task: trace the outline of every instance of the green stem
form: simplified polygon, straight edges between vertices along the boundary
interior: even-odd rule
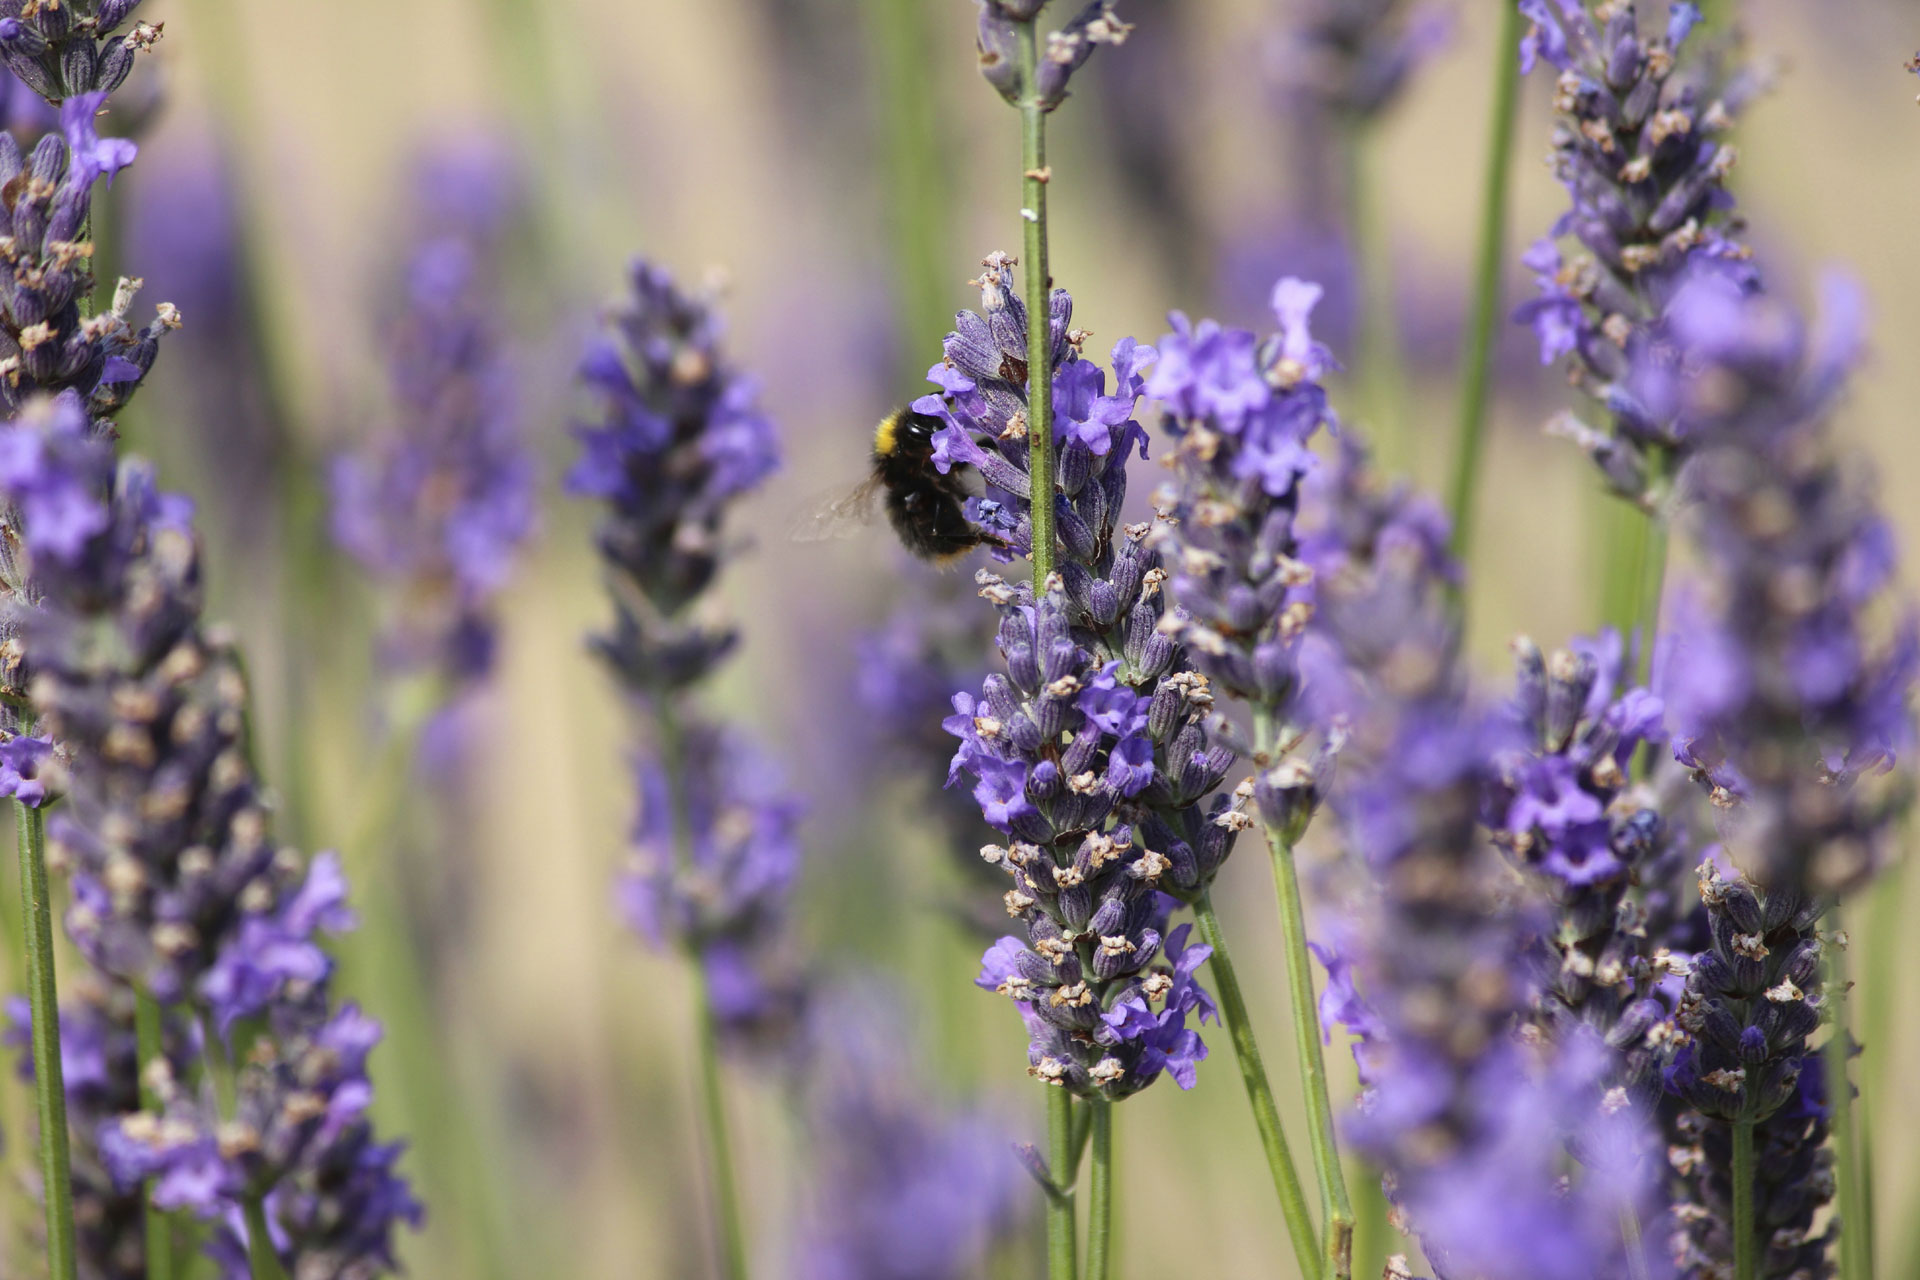
[[[697,955],[691,958],[697,1008],[698,1069],[703,1112],[708,1136],[721,1260],[721,1274],[728,1280],[743,1280],[749,1273],[720,1071],[716,1027],[703,963]]]
[[[1090,1102],[1092,1121],[1091,1148],[1092,1154],[1088,1238],[1088,1253],[1085,1280],[1108,1280],[1110,1269],[1110,1253],[1112,1229],[1113,1169],[1113,1103],[1103,1099],[1095,1099]]]
[[[286,1280],[285,1273],[272,1243],[262,1196],[252,1195],[245,1198],[243,1208],[248,1240],[248,1257],[252,1280]]]
[[[136,1056],[140,1102],[143,1109],[157,1117],[163,1104],[151,1084],[152,1065],[164,1057],[161,1010],[157,1001],[143,989],[137,989],[135,998]],[[148,1280],[174,1280],[174,1246],[170,1217],[154,1201],[150,1182],[144,1206],[145,1247]]]
[[[1383,461],[1394,469],[1407,469],[1412,463],[1412,442],[1407,434],[1410,413],[1405,355],[1395,294],[1390,226],[1369,169],[1371,140],[1377,135],[1365,120],[1351,119],[1342,122],[1341,145],[1343,151],[1346,207],[1346,238],[1359,287],[1357,349],[1361,402],[1369,418]]]
[[[942,159],[939,97],[927,83],[929,63],[928,6],[913,0],[867,0],[877,81],[885,91],[875,100],[882,107],[877,125],[884,139],[890,199],[886,203],[894,265],[897,317],[896,329],[902,340],[901,374],[909,387],[922,381],[930,352],[938,349],[951,317],[945,304],[946,225],[952,185]]]
[[[1622,1206],[1619,1215],[1620,1228],[1625,1249],[1629,1280],[1649,1280],[1649,1273],[1642,1230],[1638,1214],[1632,1203]]]
[[[1669,527],[1665,518],[1657,512],[1648,516],[1640,553],[1637,598],[1631,631],[1638,634],[1640,648],[1637,664],[1637,679],[1644,684],[1649,680],[1652,658],[1658,637],[1669,546]],[[1655,498],[1662,501],[1672,463],[1662,454],[1654,459],[1656,481]]]
[[[1732,1183],[1735,1280],[1757,1280],[1758,1244],[1754,1212],[1755,1153],[1754,1148],[1754,1122],[1748,1118],[1733,1123],[1732,1144]]]
[[[1322,1198],[1326,1208],[1325,1273],[1334,1280],[1350,1280],[1354,1216],[1340,1160],[1306,938],[1297,869],[1292,850],[1271,827],[1267,835],[1281,917],[1294,1036],[1309,1114],[1311,1144]]]
[[[39,809],[15,802],[15,810],[28,986],[31,1015],[31,1041],[47,1231],[48,1274],[54,1280],[73,1280],[76,1270],[69,1141],[62,1069],[50,891],[45,855],[44,816]],[[23,717],[22,732],[31,731],[30,718]]]
[[[1038,35],[1034,21],[1019,24],[1018,34],[1023,93],[1020,109],[1022,121],[1024,266],[1022,274],[1027,315],[1029,404],[1028,427],[1033,575],[1036,595],[1043,593],[1045,580],[1053,571],[1055,552],[1054,472],[1051,375],[1050,270],[1048,262],[1047,193],[1050,174],[1046,166],[1045,137],[1046,110],[1037,94]]]
[[[1049,1150],[1049,1172],[1054,1184],[1054,1193],[1047,1196],[1046,1217],[1048,1253],[1047,1280],[1077,1280],[1075,1190],[1079,1159],[1073,1140],[1073,1098],[1063,1087],[1050,1087],[1046,1089]]]
[[[1824,988],[1830,1013],[1830,1035],[1824,1050],[1827,1094],[1836,1169],[1840,1251],[1839,1280],[1871,1280],[1863,1178],[1853,1117],[1846,952],[1838,945],[1829,944],[1825,949],[1826,968]],[[1837,908],[1828,916],[1828,928],[1839,930],[1840,922]]]
[[[1502,22],[1495,50],[1495,96],[1489,127],[1489,152],[1484,186],[1475,292],[1466,359],[1462,372],[1455,465],[1451,489],[1452,550],[1464,563],[1470,551],[1489,396],[1493,341],[1501,305],[1509,191],[1518,96],[1518,43],[1522,34],[1523,19],[1516,4],[1504,2]]]
[[[1313,1277],[1322,1274],[1319,1241],[1306,1205],[1303,1186],[1290,1152],[1224,936],[1211,901],[1210,890],[1203,890],[1193,906],[1203,940],[1212,948],[1210,966],[1222,1016],[1235,1049],[1236,1057],[1302,1277]]]

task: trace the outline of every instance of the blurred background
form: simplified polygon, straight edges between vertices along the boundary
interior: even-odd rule
[[[383,1131],[405,1137],[429,1221],[403,1244],[412,1276],[699,1277],[708,1267],[684,969],[624,926],[612,894],[635,804],[621,711],[582,636],[605,622],[586,504],[562,498],[577,353],[638,253],[694,283],[721,272],[733,360],[757,376],[789,463],[733,521],[750,545],[722,586],[744,638],[714,704],[760,737],[809,804],[798,932],[816,970],[857,982],[880,970],[894,986],[884,1049],[908,1092],[979,1108],[1015,1139],[1043,1131],[1018,1019],[971,984],[982,942],[962,915],[985,894],[961,872],[920,778],[901,776],[858,696],[862,643],[902,601],[968,594],[965,572],[940,580],[900,555],[885,531],[825,545],[787,537],[796,515],[861,477],[871,422],[912,395],[985,252],[1018,247],[1018,119],[974,74],[973,5],[957,0],[339,0],[321,6],[150,0],[140,15],[166,31],[103,131],[137,135],[143,153],[113,189],[106,252],[187,319],[126,419],[129,444],[203,505],[214,615],[233,621],[250,657],[285,839],[344,852],[365,923],[342,947],[344,991],[389,1024],[374,1066]],[[1125,334],[1157,339],[1172,308],[1263,328],[1272,280],[1298,273],[1330,287],[1317,327],[1358,376],[1364,351],[1402,350],[1405,379],[1352,385],[1340,401],[1392,466],[1437,489],[1447,474],[1499,5],[1438,0],[1413,16],[1424,53],[1378,118],[1351,130],[1321,111],[1296,39],[1309,0],[1125,0],[1133,39],[1095,57],[1051,127],[1053,268],[1099,352]],[[519,194],[500,229],[492,315],[510,338],[514,411],[541,462],[539,531],[503,596],[497,670],[459,709],[457,752],[424,764],[392,745],[407,690],[382,677],[375,650],[391,600],[326,537],[326,472],[333,456],[395,423],[386,340],[408,255],[435,223],[418,192],[434,157],[482,152]],[[1920,111],[1900,64],[1920,41],[1920,16],[1899,0],[1741,0],[1752,53],[1777,64],[1777,85],[1741,125],[1735,187],[1775,286],[1802,296],[1829,265],[1860,276],[1872,301],[1876,358],[1860,379],[1843,430],[1872,454],[1891,516],[1920,558],[1920,360]],[[1570,396],[1518,327],[1500,333],[1498,403],[1473,576],[1471,641],[1491,679],[1521,629],[1550,645],[1598,624],[1609,509],[1578,451],[1539,432]],[[1291,1275],[1290,1255],[1223,1033],[1191,1094],[1162,1084],[1121,1109],[1121,1274]],[[1855,938],[1868,1136],[1915,1132],[1920,1093],[1900,1086],[1920,1051],[1920,887],[1897,873],[1848,922]],[[777,1076],[739,1072],[729,1086],[756,1259],[774,1277],[832,1188],[801,1175],[800,1132]],[[1267,868],[1243,856],[1218,894],[1279,1094],[1294,1099]],[[1545,165],[1548,80],[1525,83],[1508,273],[1513,301],[1532,290],[1516,260],[1565,204]],[[1872,1142],[1883,1274],[1920,1276],[1920,1168],[1907,1142]],[[0,1197],[0,1275],[34,1275],[33,1214],[13,1191]],[[0,1085],[8,1187],[29,1175],[30,1095],[10,1077]],[[981,1275],[1036,1275],[1031,1214],[982,1258]],[[1380,250],[1371,274],[1352,267],[1352,227]],[[1378,1231],[1361,1243],[1373,1271],[1386,1250]],[[19,911],[9,864],[0,911]]]

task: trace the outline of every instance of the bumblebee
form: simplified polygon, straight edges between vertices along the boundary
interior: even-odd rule
[[[882,419],[874,433],[870,457],[871,473],[851,494],[830,503],[795,534],[803,542],[837,536],[870,519],[876,505],[883,504],[890,524],[903,546],[917,558],[948,565],[979,546],[1004,546],[1004,540],[967,522],[963,505],[971,494],[967,481],[971,469],[956,468],[944,474],[935,466],[933,436],[944,424],[937,418],[901,407]]]

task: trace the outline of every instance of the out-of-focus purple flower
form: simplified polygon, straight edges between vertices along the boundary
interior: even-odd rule
[[[106,1280],[142,1280],[146,1276],[144,1195],[138,1185],[119,1182],[103,1159],[103,1125],[110,1134],[122,1117],[141,1108],[133,991],[83,971],[62,975],[63,1000],[60,1016],[62,1074],[72,1146],[76,1242],[82,1273]],[[199,1056],[195,1024],[176,1014],[162,1018],[163,1069],[180,1077]],[[8,1001],[5,1043],[18,1051],[21,1078],[32,1080],[31,1015],[26,999]]]
[[[1040,591],[984,571],[975,580],[1001,614],[997,643],[1005,667],[986,676],[979,695],[958,694],[944,725],[959,741],[949,776],[971,775],[983,816],[1010,840],[981,854],[1013,882],[1002,903],[1028,932],[1019,1002],[1031,1036],[1029,1058],[1035,1077],[1091,1097],[1125,1098],[1167,1070],[1184,1079],[1205,1051],[1179,1008],[1153,1009],[1172,994],[1173,976],[1146,974],[1167,930],[1159,889],[1190,895],[1210,881],[1242,824],[1231,799],[1213,794],[1233,762],[1232,752],[1210,744],[1202,720],[1211,698],[1165,627],[1164,572],[1150,543],[1151,523],[1120,526],[1130,456],[1145,434],[1132,415],[1156,351],[1128,338],[1112,348],[1113,393],[1105,372],[1082,358],[1066,291],[1050,298],[1058,459],[1056,575]],[[1011,259],[995,253],[983,264],[981,312],[962,312],[929,379],[944,390],[913,405],[945,422],[936,439],[947,457],[977,468],[993,500],[1014,515],[1011,552],[1028,554],[1032,536],[1027,437],[1011,425],[1025,420],[1027,311],[1014,290]],[[1188,378],[1180,393],[1248,408],[1229,341],[1195,330],[1173,357]],[[1119,1028],[1104,1019],[1129,1008]]]
[[[39,807],[47,797],[46,781],[41,775],[42,764],[53,752],[53,742],[50,738],[25,735],[14,735],[0,742],[0,797],[11,797],[30,807]]]
[[[534,466],[515,403],[498,317],[500,235],[518,200],[506,161],[498,156],[447,150],[426,160],[417,202],[423,235],[406,268],[404,304],[388,332],[396,421],[362,450],[336,458],[332,473],[332,533],[337,543],[393,588],[395,614],[384,643],[386,659],[399,670],[438,669],[453,686],[485,677],[494,655],[492,607],[535,523]]]
[[[1675,753],[1732,812],[1735,859],[1768,889],[1827,895],[1855,888],[1894,854],[1896,807],[1905,791],[1916,736],[1910,697],[1920,668],[1920,628],[1910,604],[1893,590],[1894,543],[1865,476],[1842,459],[1826,425],[1858,346],[1858,299],[1850,287],[1830,283],[1822,328],[1811,332],[1785,304],[1731,292],[1719,279],[1689,281],[1675,305],[1676,366],[1662,360],[1639,379],[1649,396],[1669,404],[1696,444],[1696,456],[1682,479],[1703,561],[1705,592],[1689,600],[1663,645],[1661,681],[1674,712]]]
[[[950,1109],[928,1095],[918,1064],[902,1048],[902,1011],[886,989],[866,985],[830,991],[809,1014],[804,1112],[807,1130],[806,1183],[811,1192],[795,1274],[803,1280],[956,1280],[976,1274],[988,1252],[1019,1225],[1024,1182],[1007,1140],[990,1116],[978,1111]]]
[[[1517,892],[1503,856],[1478,828],[1485,798],[1498,780],[1497,759],[1519,741],[1514,728],[1467,695],[1445,568],[1419,537],[1382,545],[1376,533],[1392,523],[1392,507],[1365,478],[1336,476],[1316,488],[1311,501],[1356,502],[1359,511],[1315,513],[1328,537],[1352,529],[1363,541],[1337,554],[1324,544],[1319,551],[1338,569],[1315,582],[1314,630],[1345,669],[1340,698],[1328,708],[1343,734],[1340,774],[1330,794],[1354,859],[1352,905],[1330,915],[1331,952],[1352,971],[1329,975],[1336,1016],[1362,1034],[1365,1092],[1346,1129],[1353,1146],[1388,1172],[1396,1201],[1440,1273],[1504,1280],[1573,1280],[1625,1271],[1617,1217],[1624,1207],[1643,1208],[1653,1179],[1637,1112],[1606,1094],[1615,1058],[1592,1032],[1529,1042],[1521,1030],[1538,997],[1533,959],[1551,924],[1545,901]],[[1555,1185],[1572,1149],[1586,1164],[1564,1190]],[[1343,457],[1339,470],[1364,463],[1358,452]]]
[[[1439,6],[1394,0],[1313,0],[1283,34],[1276,36],[1271,69],[1281,88],[1327,116],[1336,127],[1384,114],[1398,98],[1411,72],[1445,43],[1451,25]]]
[[[605,329],[589,348],[578,371],[595,411],[577,430],[583,449],[566,478],[569,493],[607,503],[596,539],[603,559],[617,583],[615,629],[594,644],[633,688],[665,695],[699,680],[731,649],[732,631],[704,625],[687,615],[688,606],[711,586],[729,548],[721,526],[730,501],[756,487],[778,466],[780,454],[772,426],[757,408],[755,385],[725,362],[719,347],[721,324],[708,298],[683,294],[664,271],[640,260],[630,269],[631,298],[608,314]]]
[[[1633,394],[1627,374],[1663,341],[1677,287],[1688,274],[1712,268],[1740,290],[1758,288],[1748,249],[1733,236],[1732,201],[1723,184],[1736,154],[1724,137],[1757,84],[1752,72],[1727,72],[1719,51],[1682,46],[1699,15],[1689,4],[1674,5],[1665,34],[1645,32],[1633,8],[1618,5],[1600,27],[1581,5],[1549,0],[1519,0],[1532,25],[1519,50],[1524,71],[1542,59],[1558,69],[1553,163],[1571,199],[1571,209],[1524,256],[1540,290],[1515,316],[1536,330],[1543,364],[1571,355],[1574,380],[1608,417],[1604,430],[1566,414],[1553,427],[1588,452],[1615,490],[1639,502],[1659,501],[1671,471],[1690,446],[1674,417]]]
[[[396,1168],[402,1146],[375,1142],[368,1113],[373,1099],[366,1058],[381,1036],[380,1025],[349,1003],[329,1013],[323,998],[277,1009],[266,1032],[257,1037],[237,1078],[234,1114],[226,1118],[213,1111],[205,1097],[170,1080],[161,1083],[161,1113],[137,1112],[102,1127],[99,1140],[103,1159],[121,1185],[133,1187],[150,1178],[155,1203],[194,1214],[213,1225],[205,1248],[230,1280],[242,1280],[249,1272],[242,1198],[260,1195],[274,1250],[289,1273],[339,1276],[380,1274],[397,1266],[392,1235],[401,1224],[419,1226],[424,1212]]]

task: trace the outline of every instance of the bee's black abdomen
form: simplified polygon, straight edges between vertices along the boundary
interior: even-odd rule
[[[885,492],[885,505],[890,524],[904,546],[917,557],[932,560],[950,559],[985,544],[998,544],[999,539],[978,530],[966,520],[963,504],[967,494],[958,472],[942,473],[933,462],[933,435],[944,425],[940,419],[905,409],[884,420],[875,437],[872,467]]]

